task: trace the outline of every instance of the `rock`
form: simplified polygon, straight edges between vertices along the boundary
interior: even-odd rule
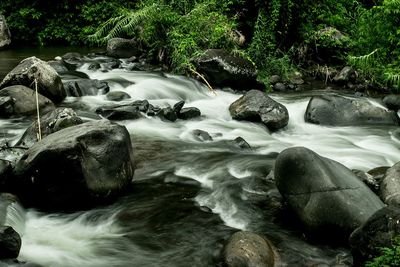
[[[58,108],[53,111],[48,113],[40,117],[40,124],[41,134],[42,138],[43,138],[62,129],[83,123],[82,119],[70,108]],[[30,147],[38,141],[37,135],[39,131],[38,123],[36,119],[27,129],[24,133],[21,138],[16,144],[16,146]]]
[[[52,60],[47,62],[58,74],[61,74],[69,71],[67,67],[65,66],[61,60]]]
[[[2,186],[8,178],[11,172],[12,168],[12,166],[10,162],[6,160],[2,159],[0,159],[0,187],[4,187]],[[0,204],[1,206],[1,201]],[[1,220],[0,222],[1,223]],[[1,225],[3,224],[0,224]]]
[[[11,34],[8,27],[4,16],[0,14],[0,49],[4,48],[9,45],[11,44]]]
[[[65,54],[61,57],[61,60],[63,63],[68,69],[68,70],[73,71],[80,67],[85,63],[80,53],[74,52],[70,52]]]
[[[29,88],[22,85],[14,85],[0,90],[0,98],[7,100],[5,104],[2,104],[3,101],[0,100],[0,117],[7,118],[16,115],[28,115],[35,114],[37,111],[36,96],[35,92]],[[49,111],[54,109],[54,105],[51,100],[39,94],[38,95],[38,104],[40,113],[45,113]]]
[[[5,260],[0,260],[0,267],[45,267],[34,263],[19,261],[16,259],[3,259]]]
[[[243,120],[255,122],[260,122],[267,126],[267,128],[273,131],[280,129],[284,127],[288,124],[289,119],[289,115],[288,111],[285,106],[275,101],[268,96],[264,93],[256,90],[251,90],[230,105],[229,110],[231,115],[233,119],[239,120]]]
[[[239,148],[242,149],[246,149],[251,150],[251,146],[246,142],[246,140],[241,137],[239,137],[235,138],[232,142],[232,144],[233,144]]]
[[[261,89],[265,87],[256,81],[257,74],[255,66],[249,61],[239,56],[233,55],[222,49],[209,49],[199,57],[192,60],[198,72],[205,76],[206,79],[211,85],[219,87],[229,87],[240,90]]]
[[[320,156],[314,152],[304,147],[295,147],[284,150],[276,159],[274,172],[276,184],[280,192],[287,202],[307,228],[315,233],[331,234],[336,238],[345,237],[367,220],[372,214],[384,206],[380,199],[361,181],[348,169],[340,163]]]
[[[161,119],[167,120],[173,122],[177,120],[178,118],[177,114],[174,111],[171,107],[167,107],[167,108],[160,109],[162,110],[157,114],[159,115]]]
[[[371,174],[363,172],[363,171],[355,169],[353,169],[352,172],[365,184],[375,193],[377,193],[379,192],[380,184],[377,180],[375,180],[373,176]]]
[[[68,96],[81,97],[81,96],[94,95],[104,94],[108,93],[110,88],[109,87],[107,82],[96,80],[84,79],[80,79],[78,80],[66,82],[64,83],[64,87],[66,91]]]
[[[380,248],[387,247],[391,247],[393,238],[400,236],[400,206],[390,206],[390,205],[381,209],[374,214],[361,226],[354,231],[349,238],[349,242],[355,256],[362,260],[366,260],[381,254]]]
[[[307,107],[305,115],[305,121],[316,124],[335,126],[351,126],[374,125],[399,125],[399,117],[395,112],[386,110],[373,104],[366,99],[362,98],[350,98],[337,95],[322,95],[312,97]]]
[[[8,226],[1,226],[0,229],[0,259],[9,259],[16,258],[18,257],[21,246],[21,239],[19,235],[12,227]]]
[[[150,106],[149,102],[146,100],[137,100],[132,103],[131,102],[131,106],[137,107],[139,111],[143,112],[147,112],[149,110]],[[160,110],[158,107],[156,111],[159,112]],[[153,109],[156,109],[154,106]]]
[[[273,89],[274,91],[283,92],[287,91],[287,86],[286,88],[285,84],[278,82],[280,83],[276,83],[273,87]]]
[[[107,46],[107,55],[112,57],[119,58],[129,58],[133,56],[139,56],[141,53],[140,47],[137,41],[133,39],[115,38],[113,38],[108,41]]]
[[[350,82],[355,82],[357,77],[357,75],[356,71],[352,68],[348,66],[346,66],[333,78],[333,82],[340,85],[345,85]]]
[[[133,120],[141,118],[142,116],[138,107],[124,105],[126,106],[120,106],[108,108],[100,108],[96,109],[96,113],[107,119],[116,121],[119,120]]]
[[[280,258],[275,248],[269,240],[259,235],[254,233],[241,231],[236,233],[232,235],[227,244],[224,250],[224,261],[227,267],[270,267],[279,266]]]
[[[106,98],[111,101],[121,101],[126,99],[130,99],[131,97],[130,95],[124,92],[120,91],[112,91],[108,93],[107,92]]]
[[[386,171],[391,167],[387,166],[380,166],[382,167],[377,167],[368,171],[367,174],[371,175],[376,182],[379,186],[379,188],[382,181],[386,174]]]
[[[208,141],[213,141],[213,139],[208,132],[198,129],[194,130],[193,129],[192,133],[196,140],[199,141],[203,142]]]
[[[46,210],[67,211],[83,209],[104,201],[126,189],[131,182],[134,171],[132,146],[129,134],[125,127],[112,123],[106,119],[97,121],[92,121],[63,129],[48,136],[32,146],[17,163],[13,171],[13,177],[7,184],[8,189],[19,197],[24,205],[38,207]]]
[[[383,201],[387,204],[389,205],[391,204],[395,204],[400,205],[400,161],[386,171],[386,174],[383,179],[380,186],[380,196]]]
[[[282,81],[280,76],[278,75],[273,75],[269,78],[269,82],[271,85],[275,85],[275,84],[280,82]]]
[[[101,66],[99,62],[93,62],[89,64],[88,69],[89,70],[94,70],[92,71],[98,70],[102,67]]]
[[[114,69],[117,69],[121,67],[121,61],[115,58],[110,57],[106,57],[106,58],[101,59],[100,64],[102,71],[106,71]]]
[[[185,108],[182,108],[179,114],[178,113],[178,118],[183,120],[187,120],[199,117],[201,116],[201,113],[199,109],[194,107],[189,107]]]
[[[5,226],[3,225],[12,223],[15,228],[14,230],[18,232],[23,232],[24,230],[25,224],[24,226],[25,220],[25,211],[21,206],[17,197],[14,195],[7,193],[0,193],[0,226]],[[10,222],[10,218],[12,218],[12,222]]]
[[[35,57],[30,57],[22,61],[9,73],[5,77],[0,85],[0,88],[3,88],[14,85],[23,85],[35,90],[35,79],[37,82],[38,88],[38,92],[44,96],[56,103],[60,102],[67,96],[65,91],[60,77],[54,69],[47,63]]]
[[[174,112],[177,114],[179,114],[180,113],[182,109],[185,104],[185,101],[180,101],[176,103],[173,107]]]
[[[386,107],[390,110],[392,110],[396,112],[400,109],[400,95],[398,95],[390,94],[392,95],[388,95],[383,98],[383,102]]]

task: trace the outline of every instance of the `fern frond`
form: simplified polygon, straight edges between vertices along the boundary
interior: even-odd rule
[[[364,69],[371,68],[369,67],[374,66],[376,58],[378,54],[378,50],[380,49],[375,49],[375,50],[368,54],[360,56],[349,56],[348,58],[348,62],[353,66]]]
[[[398,89],[400,89],[400,71],[395,73],[393,72],[385,72],[384,74],[384,78],[387,84],[388,85],[393,86]]]

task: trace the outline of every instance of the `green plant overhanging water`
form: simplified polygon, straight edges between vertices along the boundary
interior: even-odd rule
[[[380,248],[381,255],[369,261],[364,265],[367,267],[395,267],[400,266],[400,237],[395,237],[392,242],[392,246],[390,247]]]

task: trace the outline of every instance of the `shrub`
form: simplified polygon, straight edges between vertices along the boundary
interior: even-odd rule
[[[393,243],[391,247],[381,248],[381,255],[377,257],[366,263],[365,267],[395,267],[400,266],[400,237],[398,237],[393,240]]]

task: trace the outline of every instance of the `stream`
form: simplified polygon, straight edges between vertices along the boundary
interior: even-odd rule
[[[400,142],[392,133],[396,127],[328,127],[304,123],[304,113],[311,95],[330,93],[322,89],[290,94],[269,94],[273,99],[285,105],[288,109],[290,118],[288,126],[272,134],[261,124],[232,120],[228,109],[229,105],[241,96],[229,90],[209,91],[207,87],[197,81],[186,77],[154,72],[131,71],[116,69],[106,72],[88,70],[87,64],[77,69],[91,78],[109,82],[110,91],[125,91],[133,98],[118,103],[147,99],[152,104],[162,107],[171,106],[182,99],[186,102],[185,107],[197,107],[202,113],[201,118],[187,121],[166,122],[156,117],[146,117],[136,120],[118,122],[128,129],[133,143],[136,168],[132,193],[119,199],[111,205],[71,214],[48,214],[14,205],[8,214],[7,222],[17,230],[23,238],[19,260],[47,266],[67,267],[84,266],[92,267],[153,266],[223,266],[221,255],[224,246],[231,235],[240,230],[252,231],[267,236],[278,249],[283,266],[308,266],[344,264],[351,265],[352,260],[349,248],[329,245],[308,240],[300,224],[282,203],[280,194],[269,174],[273,168],[275,159],[282,150],[295,146],[304,146],[326,157],[336,160],[349,168],[366,171],[378,166],[391,166],[400,160]],[[69,97],[60,105],[71,107],[83,116],[101,106],[112,104],[103,94],[97,96]],[[11,143],[17,141],[31,121],[27,119],[0,119],[1,135]],[[35,53],[30,51],[18,52],[0,52],[0,79],[22,59]],[[200,141],[193,135],[193,131],[199,129],[207,132],[213,137],[213,141]],[[240,149],[232,140],[242,136],[253,149]],[[49,59],[55,56],[49,52],[43,59]],[[60,55],[65,51],[53,50]],[[377,105],[381,104],[371,99]]]

